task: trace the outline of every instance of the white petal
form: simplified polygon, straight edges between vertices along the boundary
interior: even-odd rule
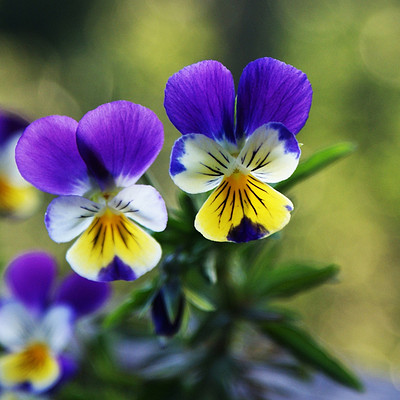
[[[58,243],[67,242],[78,236],[89,227],[95,216],[102,208],[100,205],[81,196],[75,196],[61,196],[53,200],[48,206],[45,217],[45,222],[50,238]]]
[[[300,149],[295,136],[280,123],[269,123],[258,128],[247,140],[238,157],[238,161],[254,176],[261,181],[265,183],[277,183],[290,177],[298,165],[300,154]]]
[[[219,185],[231,166],[235,163],[235,159],[220,145],[211,139],[201,134],[187,134],[178,139],[175,143],[171,154],[170,175],[176,185],[186,192],[191,193],[199,193],[206,192],[213,189]]]
[[[23,305],[17,302],[10,302],[0,306],[0,344],[7,349],[12,351],[19,350],[29,341],[35,331],[35,322],[33,318],[23,306]]]
[[[134,185],[124,189],[113,198],[109,205],[115,209],[125,214],[129,218],[154,231],[162,231],[165,229],[167,222],[167,211],[164,201],[158,191],[151,186],[145,185]]]
[[[18,187],[25,187],[30,186],[28,182],[24,180],[20,174],[16,164],[15,157],[15,148],[19,139],[20,135],[16,135],[12,138],[6,143],[1,151],[0,156],[0,171],[5,175],[6,175],[12,184]]]
[[[59,354],[67,345],[71,338],[73,330],[73,315],[70,309],[64,306],[54,306],[47,312],[42,321],[39,330],[39,335],[38,339],[41,339],[52,349],[55,354]]]

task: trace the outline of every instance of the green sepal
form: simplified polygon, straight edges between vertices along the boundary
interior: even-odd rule
[[[273,187],[280,192],[287,190],[296,184],[322,170],[334,162],[343,158],[354,152],[356,148],[355,144],[348,142],[339,143],[317,152],[304,161],[299,164],[296,170],[291,177],[284,181],[278,183]]]
[[[263,281],[259,281],[258,285],[253,286],[254,294],[258,296],[272,298],[293,296],[299,293],[313,288],[323,284],[331,280],[337,276],[339,271],[339,267],[335,265],[329,265],[323,268],[319,268],[299,263],[295,263],[287,266],[274,268],[268,272]]]
[[[165,303],[169,320],[171,321],[175,321],[181,307],[183,293],[182,295],[182,288],[179,280],[175,279],[164,284],[162,288]]]
[[[363,386],[360,380],[346,367],[339,361],[331,355],[306,332],[297,326],[288,322],[270,322],[261,322],[257,325],[263,333],[276,343],[286,349],[301,361],[315,368],[337,382],[343,385],[359,391],[363,391]]]

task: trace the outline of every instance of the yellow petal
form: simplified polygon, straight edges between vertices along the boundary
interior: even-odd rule
[[[60,376],[60,367],[57,361],[52,355],[47,345],[40,343],[35,343],[30,345],[25,349],[18,353],[13,353],[0,357],[0,383],[6,387],[12,387],[27,382],[31,384],[34,390],[39,391],[46,390],[56,383]]]
[[[14,186],[5,176],[0,176],[0,214],[13,215],[19,217],[25,217],[30,215],[36,208],[39,202],[39,194],[32,186]]]
[[[252,176],[237,172],[223,180],[217,189],[213,192],[197,214],[195,224],[196,229],[204,235],[207,239],[215,241],[222,241],[245,242],[265,237],[282,229],[290,221],[290,212],[293,208],[291,201],[271,187]]]
[[[153,238],[121,213],[116,213],[107,208],[104,214],[96,218],[89,227],[67,252],[67,260],[75,271],[82,276],[92,280],[106,281],[119,279],[130,280],[134,279],[151,269],[156,265],[161,257],[161,247]]]

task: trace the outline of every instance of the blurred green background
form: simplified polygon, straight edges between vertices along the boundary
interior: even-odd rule
[[[118,99],[126,99],[153,109],[164,123],[166,139],[164,150],[151,169],[161,183],[160,188],[170,205],[174,204],[175,188],[168,176],[169,151],[178,133],[167,119],[163,107],[163,91],[168,77],[186,65],[205,59],[218,59],[231,70],[237,83],[244,65],[258,57],[268,56],[280,59],[306,72],[313,86],[314,98],[309,121],[299,135],[304,158],[322,148],[340,141],[353,141],[359,145],[356,153],[288,193],[296,206],[292,221],[284,231],[285,249],[284,258],[336,263],[343,267],[339,285],[331,285],[297,298],[291,305],[303,311],[308,327],[343,358],[364,369],[382,372],[399,383],[400,359],[400,299],[399,236],[400,222],[399,193],[400,109],[400,5],[399,1],[345,0],[254,1],[238,0],[201,1],[189,0],[71,0],[64,2],[49,0],[0,0],[0,107],[19,112],[31,119],[53,114],[69,115],[79,120],[84,113],[103,103]],[[49,239],[43,224],[43,213],[50,196],[45,196],[44,206],[33,218],[23,222],[4,220],[0,221],[0,252],[3,263],[24,249],[44,248],[54,252],[67,271],[63,255],[69,245],[57,245]],[[117,283],[122,289],[127,284]]]

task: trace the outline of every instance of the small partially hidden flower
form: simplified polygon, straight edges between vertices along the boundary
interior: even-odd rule
[[[5,272],[5,279],[12,296],[0,302],[0,344],[5,350],[5,354],[0,354],[0,387],[11,390],[35,393],[45,393],[71,375],[71,370],[76,369],[76,362],[65,352],[74,331],[74,326],[77,319],[94,312],[104,305],[110,294],[110,288],[108,284],[89,281],[75,274],[69,276],[54,290],[54,282],[56,274],[56,264],[52,257],[42,252],[31,252],[20,256],[13,260]]]
[[[22,218],[30,215],[37,208],[39,201],[39,193],[20,176],[15,160],[15,147],[23,131],[29,123],[25,119],[13,114],[0,109],[0,215],[18,217]]]
[[[125,101],[118,101],[102,105],[83,116],[79,123],[66,116],[51,116],[39,119],[28,126],[18,144],[16,151],[16,161],[22,176],[39,189],[61,196],[51,202],[46,212],[45,223],[50,236],[56,242],[67,242],[81,235],[68,251],[66,258],[73,269],[82,276],[95,281],[133,280],[154,267],[161,257],[161,247],[149,234],[139,227],[136,222],[153,231],[162,231],[166,228],[167,214],[164,202],[159,193],[151,186],[135,184],[156,158],[163,145],[163,127],[156,115],[147,108]]]
[[[154,326],[155,332],[157,335],[164,336],[172,336],[176,334],[179,330],[181,326],[183,314],[184,306],[184,298],[181,294],[177,300],[175,315],[171,317],[166,303],[165,294],[163,288],[161,288],[156,295],[152,303],[151,310],[151,315]]]
[[[305,74],[291,66],[271,58],[261,58],[247,65],[239,81],[235,122],[235,90],[231,72],[217,61],[203,61],[184,68],[169,79],[166,87],[164,104],[168,117],[183,136],[176,141],[171,154],[170,174],[176,185],[188,193],[200,193],[215,189],[196,216],[195,226],[208,240],[221,241],[244,242],[265,237],[282,229],[289,221],[293,205],[291,201],[267,184],[280,182],[290,177],[298,165],[300,149],[295,137],[307,120],[312,98],[311,86]]]

